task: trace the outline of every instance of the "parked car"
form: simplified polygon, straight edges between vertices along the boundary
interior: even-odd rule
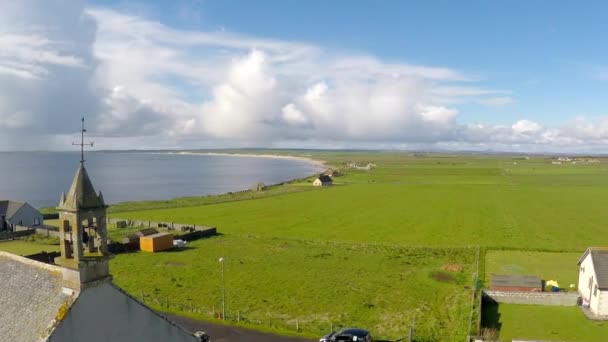
[[[211,342],[208,334],[202,331],[198,331],[193,335],[199,340],[197,341],[204,342]]]
[[[335,332],[330,333],[320,338],[320,342],[354,341],[359,342],[373,342],[372,338],[369,332],[366,330],[358,328],[346,328]]]

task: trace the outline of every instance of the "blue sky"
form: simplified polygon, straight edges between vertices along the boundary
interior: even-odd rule
[[[94,20],[95,40],[73,43],[91,47],[94,64],[92,81],[102,90],[94,111],[100,135],[126,139],[124,129],[146,122],[142,140],[159,141],[176,146],[198,146],[202,140],[214,146],[244,146],[395,147],[484,148],[534,150],[586,149],[603,150],[608,141],[608,47],[604,42],[608,26],[606,2],[502,1],[285,1],[179,0],[175,1],[76,0],[64,2],[83,12]],[[39,26],[40,15],[24,19],[15,27]],[[326,128],[344,123],[345,127]]]
[[[191,30],[224,30],[257,36],[312,43],[339,50],[369,53],[384,59],[427,65],[438,65],[463,70],[478,78],[485,87],[505,91],[514,99],[514,103],[504,108],[494,108],[490,111],[475,105],[460,106],[463,120],[507,123],[520,116],[533,118],[542,123],[552,124],[568,119],[574,115],[599,116],[608,113],[608,75],[600,76],[600,70],[608,65],[608,45],[602,43],[608,30],[608,4],[602,1],[570,2],[536,1],[273,1],[208,1],[182,0],[170,4],[166,1],[150,1],[146,3],[115,1],[91,1],[95,5],[112,7],[142,13],[173,27]]]

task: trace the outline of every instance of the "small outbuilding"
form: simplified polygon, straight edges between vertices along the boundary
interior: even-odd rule
[[[145,236],[139,238],[140,248],[142,251],[153,252],[157,252],[167,250],[173,248],[173,235],[169,233],[159,233]]]
[[[498,275],[492,274],[490,281],[490,290],[494,291],[513,292],[542,292],[542,281],[539,277],[530,275]]]
[[[593,247],[586,250],[578,262],[579,269],[578,290],[585,304],[594,315],[599,316],[608,316],[608,248],[603,248]]]
[[[316,178],[313,182],[313,186],[317,187],[320,186],[327,186],[332,185],[333,181],[332,178],[326,175],[320,175],[320,176]]]

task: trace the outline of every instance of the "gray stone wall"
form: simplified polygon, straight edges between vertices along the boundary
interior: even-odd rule
[[[517,304],[545,305],[550,306],[576,306],[577,304],[578,292],[559,292],[555,293],[549,292],[508,292],[484,290],[482,293],[485,299],[491,299],[498,303]]]

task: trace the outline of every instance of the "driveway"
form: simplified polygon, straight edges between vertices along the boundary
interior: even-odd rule
[[[181,326],[190,332],[205,331],[210,337],[212,342],[297,342],[308,342],[317,341],[319,340],[283,336],[267,333],[260,332],[244,328],[215,324],[191,319],[173,315],[166,315],[170,320]]]

